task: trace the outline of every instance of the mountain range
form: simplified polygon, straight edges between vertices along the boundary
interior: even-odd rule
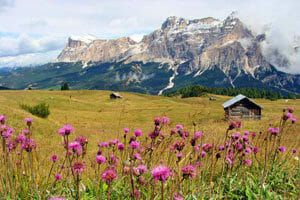
[[[224,20],[215,19],[211,17],[191,20],[177,17],[170,17],[165,20],[160,28],[149,34],[144,36],[140,42],[136,42],[128,37],[106,40],[102,40],[90,35],[69,37],[66,46],[54,61],[45,65],[7,70],[0,70],[0,85],[10,88],[23,89],[30,87],[40,89],[58,89],[64,82],[68,83],[71,89],[100,89],[132,91],[153,94],[159,94],[187,86],[197,84],[214,87],[250,87],[270,89],[285,92],[300,93],[300,75],[290,74],[279,71],[274,67],[262,53],[262,43],[267,39],[265,34],[256,34],[234,15],[230,15]],[[275,56],[281,57],[277,51]]]

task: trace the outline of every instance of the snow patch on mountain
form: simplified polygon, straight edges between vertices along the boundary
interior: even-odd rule
[[[81,35],[72,35],[71,34],[70,39],[76,41],[81,41],[87,43],[85,44],[89,44],[95,40],[99,39],[95,36],[90,34],[83,34]]]

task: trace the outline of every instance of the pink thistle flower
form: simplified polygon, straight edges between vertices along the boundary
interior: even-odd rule
[[[274,133],[278,134],[280,132],[280,128],[278,127],[274,129]]]
[[[242,126],[241,121],[231,121],[228,128],[230,130],[242,128]]]
[[[251,134],[251,137],[254,138],[258,135],[254,132],[254,133]]]
[[[173,150],[175,150],[175,146],[173,145],[171,145],[170,148],[171,152]]]
[[[243,141],[245,142],[249,140],[248,136],[244,135],[245,136],[242,136]]]
[[[287,110],[289,113],[293,113],[294,109],[294,107],[286,107],[282,110],[285,111]]]
[[[143,159],[141,158],[141,154],[137,152],[137,153],[134,154],[134,158],[138,160],[139,160]]]
[[[55,176],[55,180],[59,181],[59,180],[63,179],[62,178],[61,174],[56,174]]]
[[[284,146],[280,146],[279,149],[279,151],[284,152],[286,151],[286,148]]]
[[[95,159],[98,164],[102,164],[106,162],[106,157],[101,155],[97,155]]]
[[[134,133],[136,136],[137,137],[142,135],[142,130],[141,129],[138,129],[134,130]]]
[[[226,160],[227,160],[229,164],[233,164],[235,160],[235,157],[233,153],[232,152],[230,153],[226,156]]]
[[[269,127],[268,130],[269,133],[273,134],[275,131],[276,130],[272,127]]]
[[[136,149],[139,148],[140,144],[136,141],[132,141],[130,144],[130,145],[132,149]]]
[[[293,117],[292,113],[289,112],[285,114],[284,113],[283,120],[285,120],[293,118]]]
[[[75,140],[76,141],[79,143],[80,143],[81,146],[83,146],[87,144],[88,143],[88,139],[87,141],[86,137],[82,136],[77,136]]]
[[[156,180],[164,182],[171,176],[172,176],[171,168],[170,170],[167,166],[161,165],[157,167],[156,167],[151,170],[152,177]]]
[[[169,124],[170,122],[169,118],[165,116],[164,115],[161,119],[161,123],[164,124]]]
[[[109,144],[114,145],[118,144],[119,143],[119,139],[113,139],[115,140],[111,140],[110,139]]]
[[[63,128],[65,131],[65,135],[68,135],[74,131],[74,130],[73,126],[72,126],[68,124],[67,124],[63,126]]]
[[[108,147],[109,145],[109,143],[107,142],[99,142],[98,145],[98,147]]]
[[[158,131],[152,131],[149,133],[149,137],[152,139],[154,139],[160,135],[160,132]]]
[[[24,120],[27,124],[27,126],[31,126],[33,119],[31,118],[25,118]]]
[[[52,155],[51,158],[51,160],[55,163],[58,159],[57,155]]]
[[[240,151],[243,149],[243,145],[239,143],[236,144],[236,149]]]
[[[194,150],[197,152],[200,152],[201,147],[198,145],[196,146],[194,146]]]
[[[177,156],[177,158],[182,158],[183,154],[184,153],[179,152],[181,153],[179,153],[175,156]]]
[[[0,118],[0,123],[3,124],[5,123],[6,117],[5,115],[1,115]]]
[[[111,169],[106,170],[102,175],[101,174],[102,179],[108,183],[110,183],[118,178],[117,174],[116,174],[115,170]]]
[[[243,155],[247,155],[251,153],[252,153],[252,152],[251,148],[247,147],[243,153]]]
[[[252,161],[248,159],[246,160],[244,160],[243,163],[245,165],[251,165],[252,163]]]
[[[176,150],[181,151],[182,151],[185,146],[185,144],[184,140],[177,140],[174,145],[173,145]]]
[[[110,161],[115,164],[117,164],[119,161],[117,157],[113,155],[110,156]]]
[[[21,145],[21,147],[22,149],[28,151],[26,152],[31,152],[32,150],[36,148],[36,145],[33,139],[29,138],[31,139],[26,139]]]
[[[60,128],[58,131],[58,134],[64,136],[65,136],[65,129],[64,128]]]
[[[86,167],[84,163],[80,162],[75,162],[72,166],[72,170],[77,174],[78,174],[82,173],[85,169]]]
[[[123,143],[119,143],[118,142],[117,147],[120,151],[123,151],[124,149],[124,144]]]
[[[68,147],[68,148],[74,152],[75,153],[76,153],[80,154],[82,150],[82,147],[80,143],[76,141],[72,142],[71,142]]]
[[[9,152],[10,152],[16,148],[17,147],[17,143],[16,142],[11,140],[12,139],[9,139],[6,144],[8,148]]]
[[[156,125],[155,128],[156,131],[159,131],[161,127],[158,125]]]
[[[135,189],[134,194],[134,196],[138,199],[141,195],[141,194],[138,189]]]
[[[204,165],[204,163],[202,162],[196,162],[196,167],[200,167]]]
[[[7,127],[7,129],[6,130],[2,132],[2,136],[4,139],[8,139],[12,137],[13,133],[15,130],[12,128]]]
[[[298,120],[295,118],[293,118],[291,119],[292,123],[294,123]]]
[[[241,134],[237,132],[237,133],[232,134],[231,136],[233,141],[236,141],[240,139],[241,138]]]
[[[225,150],[225,148],[222,144],[222,146],[219,146],[219,150],[221,151]]]
[[[208,154],[204,151],[201,152],[201,157],[204,157]]]
[[[129,128],[125,128],[123,129],[126,134],[129,133],[130,128],[129,130]]]
[[[141,165],[137,166],[137,168],[140,174],[144,173],[142,172],[147,172],[148,170],[146,166],[144,165]]]
[[[299,153],[298,152],[296,148],[295,148],[291,151],[295,154]]]
[[[162,121],[161,118],[157,117],[155,117],[154,120],[155,125],[159,125]]]
[[[201,136],[205,136],[204,135],[202,132],[198,131],[199,132],[195,132],[194,135],[194,139],[197,139],[201,137]]]
[[[244,131],[244,135],[249,135],[251,133],[248,131]]]
[[[202,145],[202,149],[207,152],[212,148],[212,144],[208,143],[206,143]]]
[[[25,129],[22,131],[24,133],[22,134],[29,135],[30,131],[31,130]]]
[[[177,124],[176,126],[177,130],[183,130],[183,125]]]
[[[184,200],[184,197],[178,193],[175,193],[173,196],[173,200]]]
[[[192,178],[196,177],[197,173],[196,175],[196,168],[192,165],[186,165],[188,166],[184,166],[181,170],[183,174],[183,178]]]
[[[255,146],[253,149],[254,154],[258,153],[259,152],[259,148]]]
[[[177,130],[173,129],[171,129],[171,135],[177,134]]]

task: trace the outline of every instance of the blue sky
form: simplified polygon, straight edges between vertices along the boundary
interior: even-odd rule
[[[257,33],[266,33],[269,39],[271,45],[281,49],[283,54],[289,56],[290,47],[294,41],[294,35],[300,35],[300,16],[299,12],[300,4],[300,0],[263,0],[162,0],[67,0],[0,0],[0,67],[6,66],[23,65],[32,65],[49,62],[55,58],[64,47],[67,39],[69,35],[92,34],[100,38],[108,39],[123,36],[129,36],[136,40],[160,27],[164,20],[170,16],[175,16],[184,17],[189,19],[200,18],[211,16],[222,20],[233,11],[237,11],[240,18],[244,22],[253,30]],[[295,73],[300,73],[300,55],[293,55],[291,58],[295,64],[288,69],[283,70]]]

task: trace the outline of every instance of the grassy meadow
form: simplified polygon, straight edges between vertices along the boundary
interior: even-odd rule
[[[16,130],[15,136],[26,128],[25,117],[30,117],[34,119],[32,124],[31,133],[37,146],[34,152],[37,182],[44,182],[49,173],[51,166],[50,157],[54,154],[58,155],[59,160],[62,161],[64,157],[63,138],[56,132],[65,124],[71,124],[74,128],[74,132],[69,136],[73,139],[78,135],[87,137],[88,143],[88,151],[85,159],[86,168],[82,175],[82,185],[88,184],[86,179],[93,180],[97,175],[93,168],[98,149],[97,143],[101,141],[107,141],[118,138],[123,142],[124,127],[128,127],[132,131],[138,128],[143,131],[143,138],[147,137],[148,133],[153,130],[153,119],[157,117],[166,116],[170,118],[170,123],[161,129],[167,134],[178,124],[182,124],[185,130],[189,131],[192,136],[195,131],[202,131],[206,135],[201,143],[209,142],[216,145],[223,145],[224,137],[229,121],[224,121],[224,112],[222,104],[233,97],[213,95],[218,100],[209,102],[209,96],[201,98],[172,98],[134,93],[120,92],[124,99],[111,100],[109,97],[110,91],[29,91],[0,91],[0,114],[7,117],[6,123]],[[300,100],[282,100],[274,101],[259,99],[252,99],[263,107],[261,120],[242,120],[242,128],[240,132],[246,131],[260,133],[266,133],[271,123],[275,128],[279,125],[283,107],[294,107],[293,117],[300,120]],[[299,121],[292,125],[288,125],[285,135],[281,139],[281,144],[287,148],[286,156],[289,156],[291,160],[290,165],[291,169],[299,169],[299,161],[293,160],[290,151],[294,148],[300,149],[300,128]],[[43,102],[49,104],[51,114],[45,119],[39,118],[21,109],[20,104],[34,105]],[[163,160],[169,160],[169,155],[162,152],[154,154],[151,158],[152,168]],[[85,191],[82,186],[81,199],[106,199],[106,195],[98,196]],[[41,195],[44,199],[60,195],[69,199],[74,198],[67,193],[61,193],[56,191]],[[204,190],[203,195],[197,199],[216,199],[218,187],[215,192]],[[286,188],[287,194],[282,194],[282,199],[296,198],[300,194],[290,193]],[[111,199],[120,199],[124,193],[112,190]],[[145,193],[146,189],[140,189],[144,192],[138,199],[152,198]],[[196,186],[191,186],[185,194],[194,193],[189,190],[197,190]],[[166,188],[165,194],[174,194],[172,188]],[[212,174],[209,161],[206,167],[208,174]],[[188,163],[187,159],[179,163],[180,167]],[[160,192],[158,192],[154,195],[156,199],[161,199]],[[264,147],[262,138],[255,141]],[[188,187],[189,182],[183,182],[182,188]],[[256,173],[258,179],[261,175],[261,168]],[[263,159],[264,153],[258,155],[259,159]],[[128,191],[123,199],[129,199]],[[186,199],[193,199],[196,197],[186,196]],[[186,150],[184,154],[189,155],[190,150]],[[212,180],[211,184],[216,185],[217,181]],[[200,173],[205,178],[205,170]],[[293,173],[291,177],[300,178]],[[210,182],[206,180],[201,187],[205,188],[204,183]],[[171,199],[167,195],[164,199]],[[291,182],[297,183],[299,179]],[[32,196],[27,199],[36,198]],[[169,144],[165,144],[167,149]],[[119,189],[121,186],[114,187]],[[123,153],[120,157],[124,157]]]

